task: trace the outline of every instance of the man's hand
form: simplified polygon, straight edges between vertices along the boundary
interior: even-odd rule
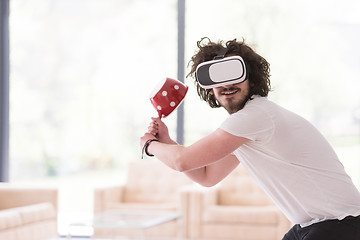
[[[161,118],[152,118],[152,123],[151,121],[148,127],[148,132],[145,133],[140,139],[140,144],[141,148],[143,148],[146,142],[151,139],[156,139],[163,143],[172,144],[178,144],[170,138],[169,134],[168,129],[164,122],[159,119]]]
[[[165,123],[159,118],[152,118],[152,122],[149,125],[148,129],[148,133],[152,134],[153,136],[157,138],[160,142],[170,144],[176,144],[176,142],[171,139],[169,135],[168,129]]]
[[[154,137],[155,136],[149,133],[145,133],[140,139],[140,144],[141,148],[143,148],[146,142],[151,139],[156,139],[158,138]]]

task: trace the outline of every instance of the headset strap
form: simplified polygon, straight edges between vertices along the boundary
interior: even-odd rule
[[[227,48],[223,48],[219,51],[218,55],[217,55],[212,59],[215,60],[224,58],[226,54],[228,49]]]

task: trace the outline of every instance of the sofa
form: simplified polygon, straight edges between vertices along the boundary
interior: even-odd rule
[[[94,190],[94,214],[118,210],[137,211],[168,211],[181,212],[180,205],[180,189],[185,186],[191,185],[192,181],[183,174],[170,169],[157,159],[146,159],[137,161],[131,162],[128,167],[126,183],[99,187]],[[179,226],[177,222],[172,221],[146,230],[146,236],[154,238],[176,238],[179,234]],[[94,228],[94,237],[110,237],[114,236],[133,237],[140,236],[139,230],[123,229],[116,230],[103,228]]]
[[[57,229],[57,189],[51,188],[46,188],[23,186],[16,185],[8,183],[0,183],[0,239],[13,240],[44,240],[58,236]]]
[[[204,239],[209,240],[213,239],[230,240],[277,240],[282,239],[284,235],[291,227],[291,222],[287,219],[253,180],[240,164],[235,170],[220,183],[216,186],[211,188],[193,187],[182,190],[182,200],[184,211],[183,216],[185,237],[189,239]]]

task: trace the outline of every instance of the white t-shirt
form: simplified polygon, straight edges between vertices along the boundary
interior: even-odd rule
[[[305,226],[329,219],[342,219],[349,215],[356,216],[360,215],[360,194],[347,174],[333,149],[322,135],[305,119],[285,109],[263,97],[255,96],[253,100],[249,100],[243,109],[229,116],[223,123],[220,128],[234,135],[243,137],[251,140],[233,152],[236,156],[258,183],[292,222]]]

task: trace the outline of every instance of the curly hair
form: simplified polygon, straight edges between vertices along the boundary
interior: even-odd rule
[[[250,92],[250,96],[255,95],[266,97],[271,89],[270,80],[270,65],[263,57],[259,55],[245,43],[244,38],[241,42],[236,39],[232,40],[226,42],[225,47],[222,41],[212,42],[209,38],[205,37],[196,43],[199,49],[191,59],[188,65],[191,66],[191,70],[187,76],[192,76],[195,80],[195,72],[198,65],[203,62],[212,60],[224,49],[226,49],[226,56],[230,56],[237,55],[243,57],[247,69],[249,82],[251,87]],[[222,107],[211,93],[212,89],[205,89],[200,86],[197,81],[195,81],[197,92],[201,99],[205,101],[213,108]]]

